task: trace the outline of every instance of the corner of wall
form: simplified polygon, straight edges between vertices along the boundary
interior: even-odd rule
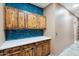
[[[5,4],[4,3],[0,3],[0,46],[5,42],[5,38],[4,25],[4,8]]]

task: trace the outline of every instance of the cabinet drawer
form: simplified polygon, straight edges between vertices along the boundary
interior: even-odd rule
[[[41,45],[39,44],[44,45],[44,43],[47,43],[51,41],[49,40],[43,40],[45,41],[36,42],[35,45]]]
[[[33,48],[34,46],[34,44],[27,44],[29,45],[24,45],[23,44],[22,49]]]
[[[13,48],[5,49],[4,52],[5,55],[13,53],[21,50],[21,47],[15,47]]]
[[[17,51],[17,52],[12,53],[7,56],[23,56],[23,53],[21,51]]]
[[[41,45],[45,42],[41,41],[40,42],[36,42],[35,44],[36,46],[41,44]]]

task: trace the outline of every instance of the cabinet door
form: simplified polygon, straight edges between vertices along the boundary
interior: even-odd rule
[[[5,22],[6,24],[5,25],[7,29],[17,28],[17,10],[13,8],[7,7],[5,7],[5,20],[6,18]]]
[[[43,45],[43,56],[45,56],[49,54],[50,52],[50,47],[49,40],[48,42],[44,42]]]
[[[38,45],[36,46],[35,55],[38,56],[42,56],[43,52],[42,54],[42,45]]]
[[[23,11],[19,11],[18,14],[18,28],[24,28],[24,12]]]
[[[39,28],[42,29],[46,28],[46,18],[43,16],[38,16],[38,18]]]
[[[4,50],[0,50],[0,56],[4,56]]]
[[[45,56],[50,54],[50,40],[44,40],[46,41],[38,42],[34,45],[36,45],[35,54],[37,56]]]
[[[36,29],[38,24],[37,22],[37,18],[36,15],[32,14],[28,14],[28,28],[31,29]]]
[[[34,52],[32,48],[26,48],[28,49],[24,49],[23,54],[23,56],[33,56],[34,54]]]

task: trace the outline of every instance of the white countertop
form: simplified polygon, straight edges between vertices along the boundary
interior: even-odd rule
[[[0,45],[0,50],[6,49],[9,48],[18,46],[26,44],[28,44],[40,41],[50,39],[50,37],[42,36],[38,36],[40,37],[34,37],[21,39],[15,40],[5,41],[1,47]]]

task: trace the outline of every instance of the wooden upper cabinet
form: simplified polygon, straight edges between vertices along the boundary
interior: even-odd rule
[[[5,28],[8,29],[17,29],[15,28],[21,29],[25,29],[23,28],[28,29],[45,29],[46,27],[46,18],[44,16],[40,16],[35,14],[29,13],[31,14],[28,14],[21,10],[18,10],[14,8],[9,7],[5,7]]]
[[[45,29],[46,27],[46,20],[45,16],[38,16],[38,21],[39,27],[38,25],[39,29]]]
[[[25,19],[24,15],[25,15],[23,11],[19,11],[18,14],[18,28],[24,28],[25,24],[24,23],[24,17]]]
[[[6,29],[12,29],[17,28],[17,10],[13,8],[7,7],[5,7],[5,25]]]
[[[38,24],[37,22],[37,18],[36,15],[32,14],[28,14],[28,28],[31,29],[36,29]]]

